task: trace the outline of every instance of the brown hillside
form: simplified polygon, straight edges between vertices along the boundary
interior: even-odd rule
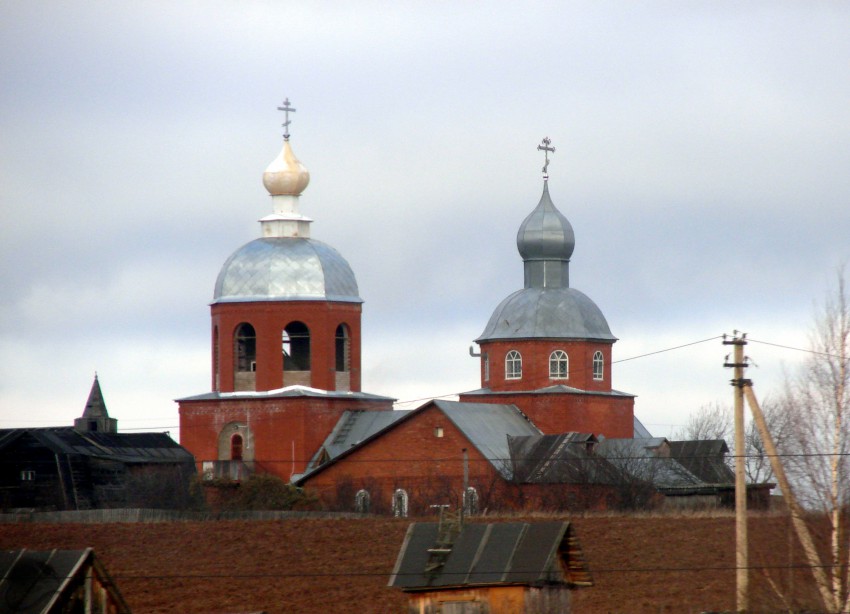
[[[409,520],[375,519],[299,519],[280,521],[233,521],[135,524],[0,524],[0,549],[94,548],[135,613],[173,612],[200,613],[261,611],[276,612],[403,612],[406,596],[385,586]],[[734,606],[734,521],[732,517],[640,517],[596,516],[572,519],[595,580],[595,586],[575,592],[575,612],[619,613],[700,612],[707,610],[731,610]],[[810,575],[806,569],[787,570],[789,563],[802,565],[796,542],[788,538],[788,520],[777,515],[751,518],[751,566],[770,567],[768,573],[793,607],[815,607]],[[751,577],[753,611],[779,611],[783,605],[761,570],[754,570]]]

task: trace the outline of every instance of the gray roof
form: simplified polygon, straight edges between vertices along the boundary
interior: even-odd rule
[[[541,338],[564,339],[589,339],[616,342],[616,337],[612,334],[605,318],[601,311],[591,299],[581,292],[572,288],[547,288],[531,287],[517,291],[510,295],[497,306],[483,332],[476,340],[477,342],[501,339],[518,339]]]
[[[386,428],[412,411],[408,410],[345,410],[318,452],[313,456],[304,473],[309,473],[323,463],[335,458],[340,454]]]
[[[87,418],[109,417],[97,376],[96,374],[91,389],[82,417]]]
[[[505,479],[510,479],[512,474],[508,436],[540,435],[541,431],[514,405],[483,403],[469,403],[452,401],[434,400],[426,403],[414,410],[405,412],[396,419],[364,417],[363,431],[364,437],[354,444],[345,449],[336,449],[337,455],[323,458],[321,449],[309,463],[313,467],[294,481],[299,484],[304,480],[338,460],[368,443],[432,406],[436,406],[462,433]],[[367,425],[369,420],[387,420],[386,425],[376,430]],[[343,416],[334,429],[338,434],[344,429]],[[340,442],[350,442],[351,438],[347,435],[340,437]],[[356,427],[359,418],[355,418],[351,426]],[[367,429],[371,434],[365,436]]]
[[[648,429],[644,426],[635,415],[633,418],[633,429],[634,427],[633,437],[638,438],[651,438],[652,436]]]
[[[95,565],[104,586],[111,596],[111,603],[118,608],[118,612],[130,612],[129,608],[102,567],[96,563],[92,548],[81,550],[64,550],[36,551],[30,550],[0,551],[0,610],[22,614],[40,614],[46,612],[70,611],[71,596],[84,581],[88,567]]]
[[[566,393],[578,395],[602,396],[633,397],[636,395],[616,390],[604,391],[584,390],[560,384],[528,391],[494,391],[489,388],[483,388],[462,393],[464,395],[508,396],[520,394],[561,394]]]
[[[506,584],[540,586],[550,584],[559,584],[573,586],[591,586],[592,581],[580,547],[568,522],[468,524],[463,526],[437,570],[425,572],[432,558],[429,552],[438,542],[439,525],[435,523],[415,523],[410,525],[401,548],[388,585],[411,591],[454,587],[487,586]]]
[[[704,482],[711,484],[728,484],[734,482],[735,476],[733,471],[726,462],[725,454],[730,450],[723,439],[708,440],[670,441],[669,443],[671,456]]]
[[[513,405],[485,403],[474,403],[437,400],[433,402],[452,422],[505,479],[512,478],[512,469],[510,465],[510,450],[508,442],[508,436],[519,436],[538,435],[542,432],[520,411]]]
[[[194,463],[194,458],[190,452],[176,442],[166,433],[128,433],[80,432],[71,427],[46,427],[42,428],[0,429],[0,451],[21,437],[31,437],[54,453],[86,456],[118,461],[131,464]]]
[[[615,467],[636,479],[652,483],[656,488],[680,487],[700,485],[705,483],[674,458],[666,456],[658,451],[668,443],[665,438],[658,437],[645,439],[639,438],[605,438],[596,445],[595,452],[610,461]]]
[[[220,400],[242,400],[254,398],[281,398],[302,397],[325,398],[337,398],[357,400],[394,401],[394,398],[362,392],[344,391],[327,391],[298,385],[295,385],[268,391],[241,391],[224,393],[220,392],[209,392],[198,395],[176,399],[178,402],[191,401]]]
[[[308,300],[323,300],[361,303],[357,283],[353,272],[347,261],[333,248],[321,242],[308,238],[277,237],[257,239],[246,244],[233,253],[221,268],[215,287],[213,303],[248,301]]]
[[[509,437],[509,442],[515,482],[524,483],[563,484],[618,484],[622,482],[622,476],[619,470],[606,459],[591,452],[597,440],[591,433],[571,433],[563,434]]]

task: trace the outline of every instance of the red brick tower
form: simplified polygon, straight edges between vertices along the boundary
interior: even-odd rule
[[[481,350],[481,389],[460,395],[460,400],[474,402],[515,403],[544,433],[588,432],[609,437],[633,437],[633,396],[612,389],[611,349],[617,339],[611,333],[605,317],[593,301],[583,293],[569,286],[569,264],[575,245],[574,233],[570,222],[554,205],[549,195],[547,170],[550,141],[546,139],[538,148],[546,152],[543,193],[537,206],[520,225],[516,244],[524,263],[524,288],[510,295],[497,306],[481,336],[476,340]]]
[[[299,197],[309,182],[309,173],[293,153],[288,137],[289,113],[294,112],[287,99],[279,109],[286,113],[283,149],[263,173],[263,182],[272,199],[272,213],[260,220],[263,235],[236,250],[223,265],[217,279],[211,308],[212,366],[212,393],[180,399],[181,443],[193,453],[205,471],[237,477],[254,470],[274,473],[286,478],[301,471],[346,409],[391,409],[392,399],[361,393],[361,300],[353,271],[344,258],[330,246],[310,238],[310,219],[299,212]]]

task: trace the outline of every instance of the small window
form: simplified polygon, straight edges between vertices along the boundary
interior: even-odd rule
[[[437,438],[442,438],[444,435],[444,431],[442,427],[438,426],[434,428],[434,436]]]
[[[395,517],[408,517],[408,495],[406,491],[402,489],[396,489],[393,495],[392,508],[394,518]]]
[[[34,481],[36,473],[34,470],[22,470],[20,473],[20,477],[21,481]]]
[[[490,378],[490,369],[489,354],[485,351],[482,356],[484,376],[484,382],[488,382]]]
[[[239,434],[234,434],[231,438],[231,456],[230,460],[235,461],[243,461],[243,437]]]
[[[468,487],[464,493],[463,500],[464,515],[470,516],[478,514],[478,495],[477,490],[473,487]]]
[[[360,489],[355,496],[355,512],[365,514],[369,513],[371,504],[369,492],[364,489]]]
[[[519,352],[512,350],[507,353],[505,361],[505,374],[506,379],[521,379],[522,375],[522,358]]]
[[[593,356],[593,380],[603,380],[604,368],[604,362],[603,355],[601,351],[596,351]]]
[[[351,370],[350,365],[350,333],[348,327],[344,324],[340,324],[337,328],[335,334],[335,368],[337,372],[348,372]]]
[[[549,375],[550,379],[568,379],[569,373],[569,362],[567,354],[561,350],[556,350],[549,356]]]

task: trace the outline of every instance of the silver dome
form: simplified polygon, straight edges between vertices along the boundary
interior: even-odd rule
[[[569,221],[554,205],[549,194],[548,183],[544,183],[544,190],[538,205],[525,219],[520,226],[517,236],[517,244],[518,250],[524,261],[551,259],[569,261],[575,246],[575,238],[573,229]]]
[[[580,291],[570,288],[545,288],[533,287],[522,289],[510,295],[500,303],[494,311],[483,333],[475,342],[503,339],[555,338],[562,339],[590,339],[610,341],[616,341],[616,337],[612,335],[604,315],[592,300]]]
[[[232,302],[288,300],[323,300],[362,303],[354,273],[345,259],[335,249],[314,239],[286,237],[256,239],[239,248],[223,265],[216,281],[213,303]]]

